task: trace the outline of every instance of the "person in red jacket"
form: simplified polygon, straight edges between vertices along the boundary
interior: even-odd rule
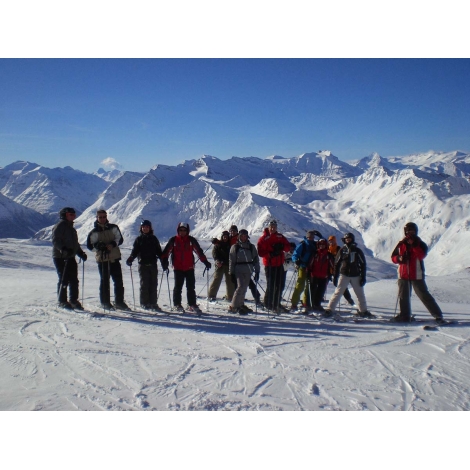
[[[329,277],[331,276],[331,270],[334,269],[334,256],[329,252],[327,242],[324,238],[317,241],[317,250],[312,257],[308,266],[309,278],[309,300],[314,311],[324,311],[321,303],[327,287]]]
[[[199,244],[195,238],[189,235],[189,224],[180,222],[177,228],[177,236],[170,238],[162,253],[161,259],[170,258],[174,271],[174,276],[175,282],[173,292],[173,298],[174,306],[177,311],[182,311],[184,310],[181,304],[182,300],[182,288],[186,280],[187,299],[189,307],[189,311],[199,313],[200,310],[196,303],[195,278],[194,267],[195,265],[193,253],[195,253],[208,270],[211,268],[211,264],[207,259]]]
[[[404,227],[404,231],[405,237],[397,245],[393,251],[391,257],[393,263],[398,264],[398,294],[400,313],[391,320],[395,322],[409,322],[411,319],[411,305],[410,300],[412,287],[418,297],[423,303],[426,308],[435,319],[437,323],[444,323],[442,312],[440,308],[433,297],[429,292],[425,280],[424,259],[427,255],[428,249],[427,245],[418,237],[418,228],[415,223],[409,222]]]
[[[267,285],[264,300],[265,308],[278,312],[281,310],[281,302],[283,286],[284,272],[284,266],[285,257],[284,252],[290,252],[290,243],[282,234],[277,231],[277,222],[273,219],[269,224],[268,228],[265,228],[263,234],[258,241],[257,247],[259,256],[263,258],[263,263],[265,267],[265,272]]]

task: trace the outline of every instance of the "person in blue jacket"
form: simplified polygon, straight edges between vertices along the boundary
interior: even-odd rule
[[[315,230],[309,230],[304,238],[295,249],[293,254],[292,259],[297,268],[298,276],[291,300],[291,311],[297,311],[299,299],[303,291],[302,302],[304,306],[308,306],[309,303],[308,298],[308,278],[307,267],[312,256],[316,251],[316,242],[314,241],[315,235],[319,238],[323,238],[319,232]]]

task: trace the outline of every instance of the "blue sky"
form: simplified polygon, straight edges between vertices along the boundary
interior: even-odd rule
[[[105,159],[113,159],[127,170],[145,171],[157,163],[175,164],[207,154],[222,158],[253,156],[263,158],[274,154],[291,157],[307,152],[329,149],[341,160],[357,159],[376,151],[383,156],[403,155],[430,150],[455,150],[470,151],[470,59],[274,59],[93,59],[2,59],[0,63],[0,167],[21,159],[51,167],[68,165],[87,172],[96,171]]]

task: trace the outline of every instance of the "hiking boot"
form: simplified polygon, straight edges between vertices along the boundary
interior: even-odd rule
[[[146,304],[142,305],[141,304],[141,308],[145,310],[150,310],[151,308],[151,306]]]
[[[323,317],[328,318],[332,316],[333,314],[333,312],[331,310],[327,309],[326,308],[322,314]]]
[[[184,313],[185,310],[184,309],[182,306],[183,305],[175,305],[174,308],[175,311],[179,312]]]
[[[115,308],[110,304],[112,303],[106,302],[102,302],[100,305],[100,307],[106,310],[115,310]]]
[[[323,312],[326,310],[320,305],[314,305],[312,308],[314,311]]]
[[[148,306],[148,309],[152,311],[159,312],[161,312],[162,311],[159,305],[157,304],[153,305]]]
[[[401,323],[407,323],[411,321],[410,317],[405,316],[401,315],[398,315],[390,319],[390,322]]]
[[[68,302],[60,302],[58,305],[58,307],[63,309],[66,310],[73,310],[73,309],[72,305]]]
[[[366,312],[358,312],[358,314],[357,315],[362,318],[371,318],[374,316],[368,311],[364,311]]]
[[[246,315],[250,312],[247,309],[247,307],[243,305],[244,306],[241,306],[238,310],[238,314],[241,315]]]
[[[208,297],[207,301],[208,300],[210,302],[216,302],[216,297]]]
[[[190,306],[189,306],[187,311],[190,313],[201,314],[202,312],[198,305],[192,305]]]
[[[435,320],[438,325],[446,324],[448,322],[442,318],[444,317],[436,317]]]
[[[247,313],[251,313],[254,311],[251,308],[245,305],[243,305],[242,307]]]
[[[291,313],[297,313],[298,311],[298,307],[295,305],[291,305],[291,307],[289,311]]]
[[[78,301],[72,302],[70,304],[74,310],[78,310],[83,311],[84,309],[84,308],[81,303],[77,300]]]
[[[119,310],[130,310],[129,306],[123,301],[119,301],[121,302],[116,302],[114,303],[114,307]]]
[[[234,314],[238,313],[238,311],[239,309],[235,307],[229,306],[228,309],[228,313],[230,313]]]

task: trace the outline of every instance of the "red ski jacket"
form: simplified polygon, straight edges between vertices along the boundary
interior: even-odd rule
[[[208,261],[199,244],[195,238],[189,235],[182,236],[176,235],[169,240],[162,253],[162,258],[167,258],[171,256],[171,260],[174,270],[178,270],[185,271],[194,269],[195,260],[193,254],[194,252],[202,262]]]
[[[265,266],[276,267],[283,266],[285,258],[284,252],[290,252],[290,245],[287,239],[281,233],[277,232],[270,234],[268,229],[265,229],[264,233],[258,241],[257,246],[259,256],[263,258],[263,265]]]
[[[407,239],[406,238],[400,241],[392,252],[391,259],[394,264],[398,264],[398,279],[415,280],[422,280],[425,276],[424,264],[423,260],[427,256],[428,246],[418,237],[416,237],[412,245],[406,243]]]
[[[334,268],[334,258],[332,254],[328,252],[327,248],[323,249],[317,249],[316,253],[312,257],[309,264],[308,269],[311,277],[319,278],[324,279],[328,277],[331,273]]]

